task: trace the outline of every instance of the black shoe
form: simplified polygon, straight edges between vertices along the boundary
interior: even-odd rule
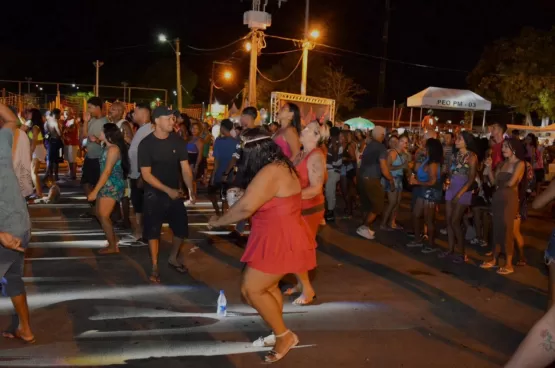
[[[335,221],[335,216],[333,211],[326,211],[324,218],[325,218],[326,222],[331,222]]]

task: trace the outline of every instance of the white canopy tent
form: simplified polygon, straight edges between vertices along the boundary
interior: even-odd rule
[[[407,99],[407,106],[411,108],[411,122],[412,120],[412,108],[416,107],[421,109],[421,116],[423,108],[445,110],[472,111],[472,120],[476,111],[483,111],[483,128],[485,128],[486,111],[491,111],[491,102],[487,100],[475,93],[469,90],[450,89],[434,87],[430,87],[412,96]]]

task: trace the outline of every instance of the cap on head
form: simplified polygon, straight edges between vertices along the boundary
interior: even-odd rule
[[[178,114],[179,112],[176,110],[171,109],[167,106],[157,106],[152,112],[152,119],[153,121],[158,118],[164,116],[169,116]]]

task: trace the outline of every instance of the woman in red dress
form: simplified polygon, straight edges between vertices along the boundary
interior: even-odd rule
[[[319,147],[322,143],[326,142],[329,137],[329,128],[325,125],[321,126],[316,122],[312,122],[302,130],[300,139],[304,149],[298,154],[294,161],[297,171],[299,175],[302,189],[301,193],[302,197],[302,215],[309,226],[311,233],[311,237],[315,240],[318,229],[324,217],[325,207],[325,198],[323,192],[327,172],[326,167],[326,156]],[[284,295],[291,295],[295,293],[301,292],[300,296],[294,300],[293,304],[298,305],[307,305],[312,303],[315,297],[315,293],[309,279],[308,272],[296,274],[298,282],[296,286],[285,291]]]
[[[266,362],[271,363],[281,360],[291,349],[299,343],[298,337],[285,326],[282,313],[283,305],[282,295],[277,283],[288,273],[301,274],[316,267],[316,244],[308,226],[301,216],[302,201],[301,186],[298,175],[292,163],[266,132],[260,128],[254,128],[247,131],[242,137],[242,152],[239,164],[243,177],[242,187],[246,189],[244,195],[221,217],[215,216],[210,219],[209,227],[220,227],[234,223],[252,216],[251,232],[244,255],[241,260],[247,264],[242,283],[242,294],[250,305],[256,309],[275,334],[275,347],[265,358]]]

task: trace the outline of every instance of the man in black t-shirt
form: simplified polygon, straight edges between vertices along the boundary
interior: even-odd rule
[[[160,234],[163,223],[167,221],[173,233],[172,248],[168,263],[181,273],[187,272],[187,268],[178,258],[188,234],[188,222],[186,209],[183,202],[183,193],[180,189],[180,174],[189,189],[189,195],[191,203],[195,204],[195,194],[192,190],[193,186],[192,170],[189,165],[186,142],[174,133],[175,119],[175,111],[163,106],[155,108],[152,114],[153,132],[141,141],[138,151],[138,160],[141,173],[144,183],[144,207],[143,211],[144,223],[144,237],[148,240],[152,263],[152,273],[149,280],[156,283],[160,282],[158,267],[158,254]]]

